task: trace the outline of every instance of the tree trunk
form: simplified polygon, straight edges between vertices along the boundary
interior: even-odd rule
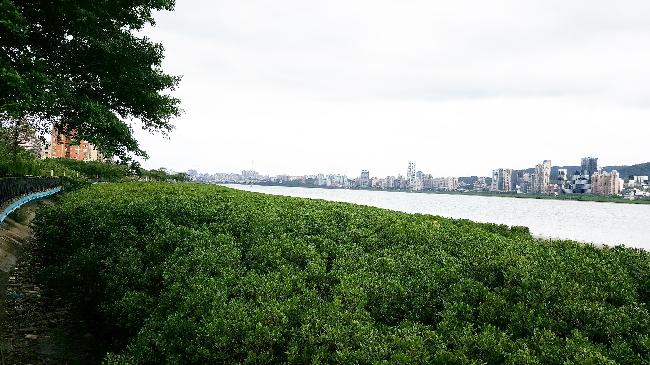
[[[20,129],[22,125],[23,118],[17,118],[15,121],[14,131],[13,132],[11,144],[11,150],[12,154],[13,162],[16,162],[19,150],[20,144]]]

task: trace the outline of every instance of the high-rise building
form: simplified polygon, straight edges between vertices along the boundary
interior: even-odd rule
[[[377,177],[372,177],[370,180],[370,187],[374,189],[378,189],[381,188],[383,183],[381,182],[384,180]]]
[[[417,171],[416,174],[414,183],[409,186],[410,190],[413,191],[422,191],[424,187],[424,181],[426,177],[426,175],[421,171]]]
[[[74,137],[74,132],[68,134],[64,134],[53,128],[51,143],[46,157],[55,158],[65,158],[86,161],[97,161],[102,159],[102,156],[92,143],[82,140],[76,141]]]
[[[325,185],[329,187],[336,187],[341,188],[346,186],[346,182],[347,178],[343,175],[337,174],[331,174],[326,176],[325,180]]]
[[[536,178],[536,174],[534,173],[528,172],[524,172],[521,177],[520,181],[519,182],[519,191],[523,192],[524,193],[533,193],[534,191],[534,182]]]
[[[550,189],[551,162],[550,160],[544,160],[541,164],[537,164],[535,170],[535,176],[533,182],[533,193],[548,193]]]
[[[258,180],[259,178],[259,174],[257,171],[251,170],[243,170],[241,174],[242,178],[245,180],[249,181]]]
[[[512,179],[513,190],[519,193],[520,192],[526,192],[526,182],[525,178],[527,174],[526,175],[526,171],[522,170],[513,170]]]
[[[500,169],[493,170],[492,185],[491,190],[499,192],[508,192],[512,191],[512,181],[513,169],[504,169],[500,168]]]
[[[393,176],[387,176],[385,179],[385,189],[394,189],[395,187],[395,177]]]
[[[326,186],[328,181],[325,175],[321,173],[316,176],[316,185],[319,186]]]
[[[361,173],[359,180],[359,186],[362,188],[369,188],[370,186],[370,178],[369,171],[367,170],[362,170]]]
[[[489,178],[485,177],[478,177],[477,181],[473,183],[473,190],[476,191],[483,191],[488,189],[487,179]]]
[[[432,179],[432,186],[435,190],[452,191],[456,190],[458,187],[458,179],[455,177],[439,177],[441,178],[436,178]]]
[[[611,172],[598,171],[592,175],[591,180],[591,191],[593,194],[608,195],[616,195],[620,194],[621,190],[620,177],[618,172],[615,170]]]
[[[498,183],[500,178],[500,174],[499,169],[495,169],[492,173],[492,182],[490,187],[490,191],[498,192],[499,191],[498,187]]]
[[[409,161],[408,165],[407,176],[408,186],[410,190],[414,190],[416,189],[417,181],[416,171],[415,162],[413,161]]]
[[[563,191],[567,188],[568,181],[569,179],[568,174],[568,170],[566,169],[558,169],[557,182],[562,192]]]
[[[500,187],[501,191],[505,192],[509,192],[512,191],[512,178],[513,170],[511,169],[503,169],[502,172],[501,176]]]
[[[582,175],[587,175],[590,179],[592,175],[598,171],[598,158],[592,157],[586,157],[581,159],[581,171]]]

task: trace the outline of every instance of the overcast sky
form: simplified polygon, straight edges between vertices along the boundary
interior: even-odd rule
[[[157,14],[157,25],[145,33],[166,47],[165,71],[184,76],[175,96],[181,98],[185,115],[175,120],[176,127],[169,140],[137,130],[137,136],[152,158],[143,164],[151,169],[163,166],[179,171],[195,169],[205,172],[234,172],[252,168],[267,174],[343,173],[356,177],[361,169],[369,169],[373,176],[405,174],[408,160],[416,161],[418,169],[439,176],[489,175],[493,167],[525,168],[550,158],[554,165],[576,165],[583,156],[596,155],[604,165],[650,162],[650,1],[546,1],[514,1],[254,0],[178,0],[175,12]]]

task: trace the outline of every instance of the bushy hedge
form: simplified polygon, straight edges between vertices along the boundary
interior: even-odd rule
[[[7,176],[15,176],[34,175],[34,161],[36,161],[34,154],[21,148],[13,152],[10,147],[3,139],[3,134],[1,126],[0,128],[0,177]]]
[[[118,181],[132,175],[132,173],[127,166],[110,162],[88,161],[82,161],[71,159],[58,158],[54,159],[41,159],[32,153],[21,148],[15,153],[8,150],[7,146],[0,141],[0,177],[7,176],[50,176],[67,177],[87,179],[100,179],[106,181]]]
[[[127,165],[109,162],[91,161],[81,161],[73,159],[58,158],[56,159],[47,159],[40,162],[42,168],[48,174],[50,169],[60,176],[64,170],[69,175],[71,171],[74,176],[78,175],[91,179],[100,179],[106,181],[118,181],[132,175],[132,173]]]
[[[71,299],[80,313],[102,319],[113,343],[105,362],[113,364],[288,363],[517,364],[647,364],[650,360],[650,255],[645,251],[622,248],[597,248],[569,241],[543,241],[532,239],[526,230],[423,215],[412,215],[364,206],[242,192],[222,187],[188,184],[130,183],[95,186],[64,196],[60,203],[40,212],[36,229],[39,248],[46,263],[45,284]]]

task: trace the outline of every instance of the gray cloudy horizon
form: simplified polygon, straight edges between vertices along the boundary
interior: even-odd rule
[[[157,25],[144,33],[165,46],[165,71],[184,76],[175,95],[181,98],[185,114],[177,119],[169,140],[137,130],[137,136],[152,158],[142,164],[152,169],[163,166],[179,171],[194,169],[205,172],[235,172],[252,167],[265,174],[341,173],[356,176],[361,169],[369,169],[374,176],[405,174],[407,161],[416,160],[418,169],[439,176],[489,175],[497,167],[526,168],[549,158],[556,165],[577,165],[581,157],[594,155],[605,165],[631,164],[650,161],[646,140],[650,137],[650,71],[650,3],[641,1],[612,2],[600,1],[376,1],[251,0],[203,2],[194,0],[177,0],[176,11],[156,14]]]

